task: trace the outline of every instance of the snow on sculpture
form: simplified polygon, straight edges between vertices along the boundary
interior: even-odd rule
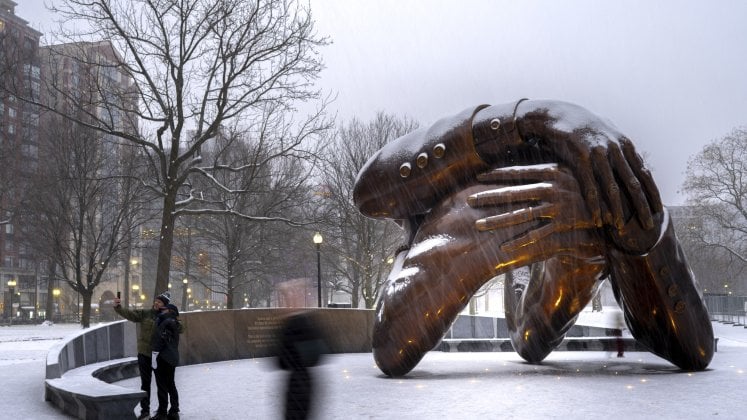
[[[373,354],[378,367],[389,376],[405,375],[435,346],[476,291],[490,278],[513,269],[532,265],[530,283],[517,294],[509,280],[506,284],[506,319],[514,349],[528,362],[539,363],[559,344],[596,292],[601,279],[608,276],[632,335],[652,352],[685,370],[705,370],[714,353],[713,332],[704,302],[681,249],[655,183],[631,142],[610,123],[579,106],[558,101],[521,100],[515,103],[478,106],[396,139],[379,150],[361,169],[354,190],[354,200],[360,211],[370,217],[395,219],[408,233],[407,244],[400,249],[377,306],[373,337]]]

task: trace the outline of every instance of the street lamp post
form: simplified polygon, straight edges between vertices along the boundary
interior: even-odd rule
[[[10,310],[10,324],[12,324],[13,316],[13,298],[15,291],[16,282],[13,278],[7,282],[7,284],[9,288],[10,300],[9,304]]]
[[[130,261],[130,266],[128,267],[128,271],[125,276],[124,287],[124,293],[123,308],[129,308],[129,298],[130,296],[128,292],[130,287],[130,279],[133,273],[137,270],[139,261],[133,257]]]
[[[317,281],[318,301],[318,307],[321,308],[322,306],[321,283],[321,276],[320,253],[320,246],[323,241],[322,235],[318,232],[313,236],[313,241],[316,245],[317,255],[317,271],[318,277]]]
[[[184,277],[183,282],[183,286],[182,307],[182,311],[186,311],[187,309],[187,297],[188,293],[187,291],[188,283],[188,279]]]

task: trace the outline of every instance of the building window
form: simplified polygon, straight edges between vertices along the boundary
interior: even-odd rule
[[[9,106],[8,110],[8,114],[10,118],[15,118],[17,114],[16,110],[14,108],[10,108]]]
[[[5,225],[5,233],[8,234],[13,234],[13,225],[9,223]]]
[[[15,128],[13,124],[9,124],[8,127],[8,133],[11,134],[15,134]]]
[[[30,144],[23,144],[21,148],[22,149],[22,153],[24,157],[36,159],[38,156],[38,148],[36,145]]]
[[[19,268],[23,269],[30,270],[34,268],[34,264],[33,261],[25,258],[20,258],[20,266]]]
[[[24,64],[24,74],[34,79],[39,79],[40,77],[40,67],[30,64]]]

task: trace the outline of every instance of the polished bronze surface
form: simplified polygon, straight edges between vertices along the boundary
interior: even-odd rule
[[[475,292],[489,279],[508,270],[544,260],[558,260],[558,268],[569,272],[561,274],[548,267],[548,277],[554,276],[553,284],[560,286],[570,299],[576,288],[574,276],[586,276],[596,282],[604,266],[599,256],[603,252],[595,230],[573,231],[575,218],[589,217],[583,206],[575,207],[580,201],[567,199],[574,191],[548,188],[552,177],[568,176],[553,165],[541,165],[533,172],[522,170],[522,176],[546,180],[525,186],[474,184],[446,198],[430,212],[419,226],[409,249],[399,254],[378,304],[373,336],[374,357],[378,366],[387,374],[398,377],[413,368],[424,354],[435,346]],[[491,217],[497,211],[506,213],[493,223],[489,232],[475,230],[475,222]],[[536,200],[555,200],[530,216],[522,207]],[[481,197],[493,193],[500,193],[501,202],[479,203]],[[559,297],[551,291],[536,302],[557,301]],[[471,207],[468,202],[477,202],[481,207]],[[549,319],[563,316],[548,314]]]
[[[523,100],[519,103],[477,107],[395,140],[378,151],[361,170],[353,194],[360,211],[368,216],[395,219],[408,231],[408,247],[398,255],[378,304],[373,336],[374,357],[381,370],[392,377],[408,373],[439,340],[475,292],[493,276],[524,266],[532,266],[531,280],[525,288],[517,289],[507,280],[506,317],[514,349],[529,362],[541,362],[562,339],[596,291],[600,280],[608,274],[633,336],[658,355],[687,370],[705,369],[713,354],[713,335],[707,312],[659,196],[658,189],[631,142],[609,124],[581,107],[563,102]]]

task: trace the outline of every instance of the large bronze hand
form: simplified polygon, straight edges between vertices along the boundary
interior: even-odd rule
[[[621,133],[610,123],[579,106],[559,101],[539,100],[524,100],[515,105],[507,104],[483,108],[473,116],[473,134],[478,154],[490,165],[503,163],[508,157],[519,162],[536,161],[537,156],[548,155],[572,169],[581,186],[582,191],[596,225],[601,227],[603,223],[621,230],[632,215],[636,217],[644,230],[653,230],[655,226],[653,215],[661,212],[662,206],[658,190],[649,171],[645,167],[632,142]]]
[[[570,222],[565,214],[555,213],[565,205],[544,206],[565,201],[564,193],[553,194],[552,174],[562,174],[554,167],[547,166],[536,169],[546,182],[520,186],[475,184],[446,198],[428,214],[420,226],[408,251],[399,254],[378,304],[373,337],[374,358],[382,371],[391,376],[403,375],[413,368],[427,351],[433,348],[474,293],[489,279],[508,270],[560,255],[596,258],[603,253],[594,231],[577,230],[578,226],[589,226],[588,222]],[[489,220],[489,231],[475,230],[475,222]],[[504,213],[499,219],[488,219],[496,214],[496,206],[503,207]],[[487,207],[480,207],[481,199],[495,202]],[[527,205],[537,208],[537,212],[522,210]],[[470,207],[467,203],[469,198],[478,208]],[[543,241],[536,241],[538,229]]]
[[[519,208],[509,213],[494,214],[476,221],[476,228],[481,231],[491,231],[507,228],[505,220],[537,219],[544,223],[521,236],[510,240],[500,246],[505,250],[517,249],[528,244],[553,248],[557,246],[545,241],[559,239],[554,233],[576,230],[587,230],[595,227],[590,214],[580,194],[578,183],[567,168],[559,168],[555,163],[534,165],[503,167],[478,175],[478,180],[483,183],[495,185],[499,187],[473,194],[468,197],[468,205],[494,213],[512,207]]]
[[[570,247],[581,238],[571,242],[555,233],[574,231],[576,235],[595,237],[599,244],[596,249],[567,249],[544,261],[533,265],[531,280],[519,297],[515,295],[508,276],[505,283],[506,320],[513,347],[524,360],[535,363],[544,359],[562,340],[567,332],[574,325],[579,314],[597,292],[601,277],[608,270],[604,255],[603,238],[596,235],[590,214],[581,195],[578,183],[567,168],[559,168],[554,164],[523,167],[519,166],[495,169],[478,177],[482,182],[525,183],[539,180],[546,188],[521,189],[512,199],[524,200],[528,203],[542,203],[517,211],[526,214],[530,212],[552,221],[502,245],[502,249],[519,249],[528,243],[560,248],[561,244],[554,245],[553,241],[565,241]],[[472,195],[468,201],[472,207],[488,208],[507,204],[508,194],[503,193],[504,188]],[[504,215],[496,215],[477,221],[477,228],[484,231],[503,228]]]

